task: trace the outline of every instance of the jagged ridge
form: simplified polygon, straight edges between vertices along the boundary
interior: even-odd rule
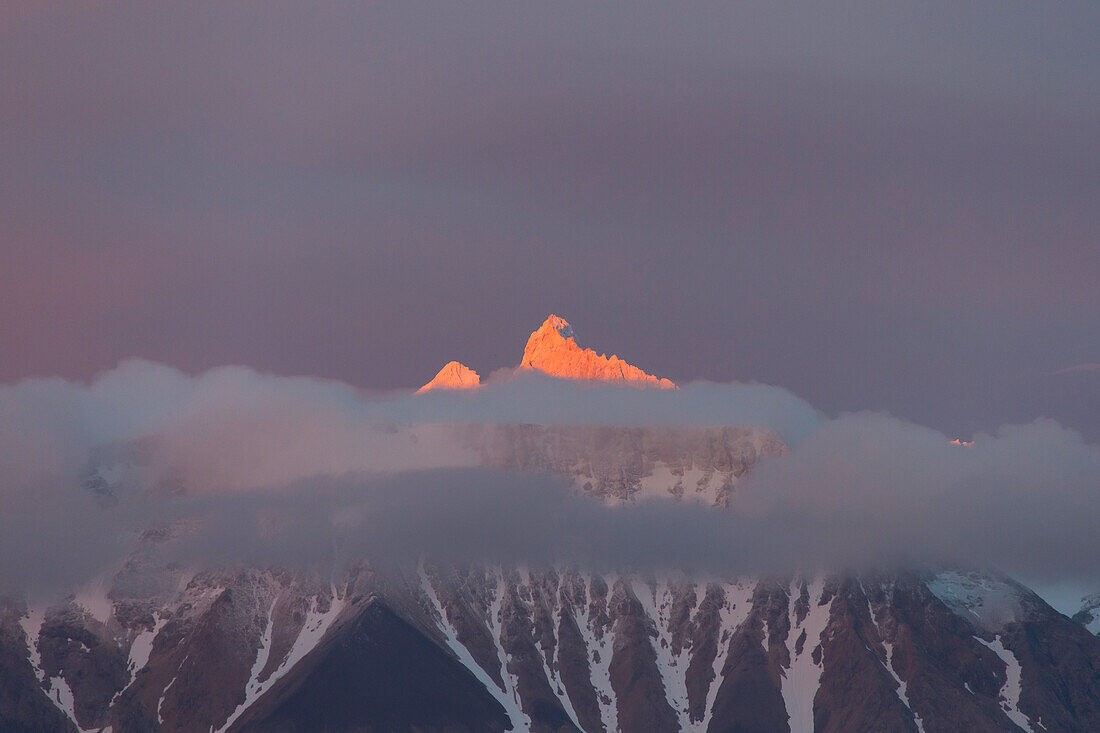
[[[574,331],[567,321],[552,314],[528,339],[519,369],[533,369],[560,378],[614,382],[643,387],[677,388],[672,381],[651,375],[613,355],[609,357],[581,347],[576,343]]]
[[[535,370],[556,378],[614,383],[638,387],[673,389],[678,388],[672,381],[649,374],[614,355],[609,356],[578,346],[573,329],[564,318],[551,314],[527,341],[522,359],[515,371]],[[451,361],[428,383],[419,389],[418,393],[439,389],[466,389],[480,386],[480,379],[477,373],[459,362]]]

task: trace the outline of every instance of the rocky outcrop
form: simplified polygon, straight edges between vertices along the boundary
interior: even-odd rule
[[[105,624],[72,601],[49,612],[40,630],[37,644],[44,676],[53,679],[63,679],[74,695],[74,716],[83,728],[102,725],[112,700],[130,681],[128,666],[128,647],[120,637],[121,625],[109,618]]]
[[[36,623],[31,619],[24,603],[8,598],[0,598],[0,730],[13,733],[39,733],[43,731],[76,732],[78,728],[56,699],[50,698],[44,686],[45,681],[40,667],[34,663],[38,660]]]
[[[892,656],[877,634],[861,584],[841,580],[827,583],[817,604],[825,603],[829,606],[828,622],[821,634],[819,644],[812,652],[814,661],[822,666],[818,690],[812,701],[813,730],[834,733],[849,731],[904,731],[914,733],[918,730],[915,713],[908,704],[904,684],[891,672]]]
[[[1073,620],[1085,626],[1092,634],[1100,634],[1100,593],[1093,593],[1082,598],[1082,603],[1081,608],[1072,616]]]
[[[417,392],[421,393],[432,390],[455,390],[476,388],[480,386],[480,377],[478,373],[457,361],[451,361],[440,370],[431,381],[421,387]]]
[[[117,730],[150,729],[169,731],[220,728],[245,700],[259,649],[266,644],[261,641],[273,624],[274,603],[281,588],[270,573],[245,571],[225,576],[215,573],[201,574],[190,582],[172,607],[161,609],[157,615],[165,619],[152,640],[145,668],[135,671],[134,680],[119,696],[113,711],[113,721]]]
[[[1100,649],[1095,642],[1098,637],[1046,606],[1041,612],[1021,621],[1007,623],[993,643],[999,642],[998,653],[1003,649],[1018,666],[1021,690],[1019,706],[1021,713],[1047,730],[1076,731],[1100,731]]]
[[[578,345],[572,328],[564,319],[552,314],[528,339],[519,369],[533,369],[558,378],[599,381],[623,384],[638,387],[677,388],[672,381],[651,375],[613,355],[609,357]]]

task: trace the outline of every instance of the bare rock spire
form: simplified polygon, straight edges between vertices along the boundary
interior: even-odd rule
[[[519,369],[534,369],[555,377],[621,383],[640,387],[677,388],[673,382],[647,373],[613,355],[609,357],[581,347],[576,342],[574,331],[566,320],[552,313],[528,340]]]

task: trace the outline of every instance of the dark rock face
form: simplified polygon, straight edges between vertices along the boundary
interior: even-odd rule
[[[193,730],[195,726],[218,729],[245,699],[245,689],[272,603],[273,594],[272,579],[265,573],[245,572],[231,578],[204,577],[192,582],[172,617],[156,637],[148,664],[118,698],[115,713],[116,729],[180,731]]]
[[[542,644],[546,656],[536,647],[535,638],[539,631],[535,621],[537,607],[545,617],[545,609],[539,603],[542,597],[535,597],[532,585],[518,585],[514,576],[506,585],[501,607],[500,634],[501,648],[508,659],[507,669],[517,680],[516,689],[521,701],[523,711],[529,718],[532,733],[546,733],[577,730],[556,694],[551,688],[543,667],[546,658],[553,661],[554,642]]]
[[[280,680],[229,729],[236,732],[349,731],[377,732],[422,731],[464,731],[492,733],[513,729],[503,708],[461,664],[381,602],[368,601],[300,662],[293,673]]]
[[[904,574],[878,583],[867,583],[870,606],[874,608],[879,632],[885,641],[893,645],[892,665],[899,677],[907,682],[908,697],[914,711],[918,711],[926,730],[947,730],[961,726],[974,731],[996,731],[1017,729],[998,704],[999,692],[1007,681],[1004,663],[974,635],[975,630],[965,621],[952,613],[914,576]]]
[[[1081,626],[1056,613],[1044,613],[1043,617],[1007,624],[1002,631],[1003,644],[1020,662],[1022,669],[1022,689],[1019,707],[1031,720],[1042,723],[1047,730],[1084,731],[1100,731],[1100,649],[1095,642],[1096,637]]]
[[[862,731],[918,731],[914,716],[898,693],[899,684],[888,671],[889,661],[870,615],[867,601],[859,584],[842,580],[826,587],[825,593],[832,596],[829,621],[821,637],[820,652],[823,668],[820,684],[813,706],[814,730],[823,732]]]
[[[676,716],[669,704],[651,639],[658,636],[652,628],[653,622],[645,613],[640,602],[631,590],[621,581],[616,584],[609,603],[609,611],[616,619],[614,649],[609,669],[611,685],[618,699],[618,722],[621,729],[647,733],[677,729]]]
[[[36,675],[34,668],[29,660],[31,653],[20,619],[27,613],[24,605],[9,599],[0,598],[0,730],[13,733],[39,733],[45,731],[76,732],[76,725],[51,701]],[[36,639],[30,639],[31,644],[36,643]]]
[[[101,726],[113,697],[124,688],[129,681],[126,650],[108,627],[69,603],[48,616],[39,633],[38,645],[45,677],[62,677],[74,693],[74,710],[77,722],[83,727]]]
[[[588,652],[576,619],[569,609],[562,613],[558,629],[558,656],[557,663],[564,689],[577,715],[577,722],[581,729],[589,733],[606,733],[606,727],[602,719],[597,695],[592,683],[589,667]]]
[[[717,584],[708,584],[705,589],[705,594],[698,605],[691,630],[691,655],[689,664],[685,674],[685,687],[687,692],[689,720],[694,723],[702,723],[707,712],[707,695],[715,679],[714,664],[718,654],[720,645],[729,646],[731,639],[722,635],[721,622],[721,611],[727,601],[724,589]]]
[[[767,621],[775,622],[780,611],[781,591],[766,583],[760,583],[754,592],[748,617],[741,624],[730,639],[727,657],[721,673],[721,680],[714,703],[711,721],[707,729],[709,733],[747,733],[751,731],[789,731],[788,717],[780,689],[778,655],[770,652],[785,641],[787,629],[780,626],[777,630],[765,625]]]
[[[490,628],[489,619],[490,601],[490,584],[495,585],[495,580],[483,571],[466,569],[454,569],[449,575],[449,582],[444,582],[438,568],[425,569],[440,603],[447,622],[454,628],[457,640],[468,650],[475,661],[499,689],[505,690],[496,638]]]

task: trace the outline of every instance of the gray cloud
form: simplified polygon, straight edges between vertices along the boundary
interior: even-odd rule
[[[144,529],[171,524],[184,529],[161,549],[166,559],[203,564],[247,563],[323,566],[369,559],[404,561],[426,554],[459,560],[541,564],[566,561],[602,570],[682,569],[702,573],[760,573],[947,562],[989,566],[1054,583],[1100,581],[1100,549],[1093,540],[1100,513],[1100,449],[1050,420],[975,435],[972,448],[950,445],[945,434],[879,413],[858,413],[827,420],[785,391],[761,385],[692,385],[675,392],[596,388],[539,379],[502,382],[476,393],[415,397],[405,393],[367,396],[339,382],[271,377],[241,368],[225,368],[194,377],[155,364],[130,361],[87,385],[55,380],[33,380],[0,388],[0,464],[6,468],[0,496],[0,587],[19,590],[68,588],[117,567]],[[729,513],[663,500],[611,508],[574,494],[554,478],[473,469],[471,457],[432,432],[432,422],[497,421],[710,425],[720,416],[725,424],[768,424],[797,437],[790,455],[764,460],[738,489]],[[107,476],[117,503],[107,507],[88,482],[92,464]],[[416,443],[400,424],[405,421],[419,423]],[[178,479],[189,489],[182,496],[173,491]]]
[[[198,496],[184,511],[203,518],[199,532],[173,549],[186,560],[304,563],[408,562],[422,556],[457,562],[483,562],[540,566],[563,562],[603,572],[670,570],[701,574],[757,574],[937,566],[944,563],[996,569],[1044,583],[1100,583],[1100,551],[1093,538],[1100,517],[1100,451],[1082,442],[1079,435],[1048,422],[1007,427],[995,436],[979,436],[971,449],[949,445],[942,434],[880,414],[859,414],[830,421],[789,456],[767,460],[736,493],[730,512],[661,500],[611,507],[570,492],[563,482],[548,477],[465,469],[404,473],[383,477],[313,477],[278,490]]]

